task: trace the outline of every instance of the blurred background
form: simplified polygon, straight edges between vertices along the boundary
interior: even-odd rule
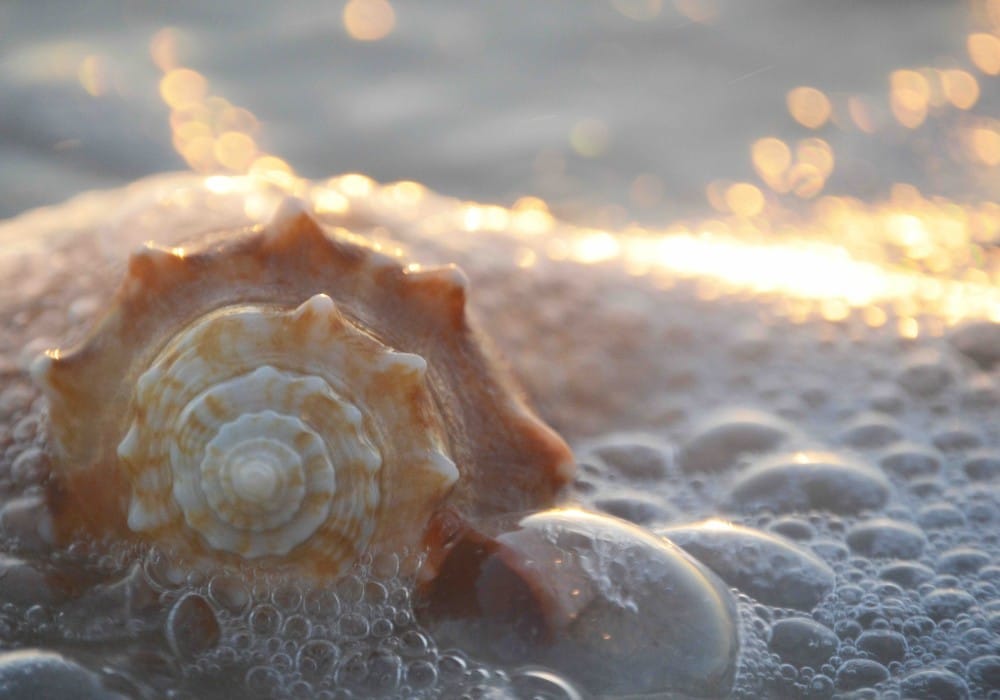
[[[753,217],[769,206],[799,207],[831,194],[875,203],[913,191],[969,203],[995,200],[1000,187],[1000,0],[831,2],[822,0],[473,0],[457,3],[440,0],[319,0],[281,3],[201,2],[142,3],[122,0],[55,0],[0,5],[0,219],[93,188],[113,187],[150,173],[190,168],[209,174],[285,169],[312,178],[359,171],[382,181],[415,180],[445,194],[508,205],[527,195],[542,198],[557,216],[592,226],[661,225],[704,212]]]

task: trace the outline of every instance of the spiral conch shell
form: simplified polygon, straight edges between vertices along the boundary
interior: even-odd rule
[[[530,412],[483,345],[466,312],[466,281],[459,269],[407,266],[343,232],[323,230],[298,202],[287,202],[268,226],[210,237],[184,248],[163,249],[150,244],[132,256],[111,310],[81,345],[68,352],[48,351],[31,370],[50,401],[50,447],[56,466],[48,492],[58,531],[68,539],[80,533],[127,536],[160,543],[195,561],[259,562],[329,575],[341,574],[368,549],[421,548],[432,517],[444,507],[473,517],[545,506],[573,473],[567,445]]]

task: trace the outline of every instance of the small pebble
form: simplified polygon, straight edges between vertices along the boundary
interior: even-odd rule
[[[682,447],[679,456],[679,462],[684,471],[717,471],[733,467],[741,456],[764,453],[772,450],[797,432],[786,421],[774,415],[754,410],[729,410],[712,417],[702,424]]]
[[[923,551],[926,544],[926,537],[921,529],[908,523],[882,518],[876,518],[854,526],[847,532],[847,543],[854,552],[873,558],[917,559]]]
[[[768,509],[775,513],[806,512],[825,509],[842,515],[880,507],[888,500],[890,486],[886,478],[877,470],[863,463],[848,460],[832,453],[800,452],[763,459],[736,479],[730,491],[730,502],[744,511]]]
[[[166,626],[166,636],[172,651],[181,659],[190,660],[218,645],[221,634],[220,625],[213,609],[205,598],[195,593],[189,593],[176,602],[167,617]]]
[[[772,652],[777,654],[786,662],[798,667],[807,666],[815,669],[825,664],[838,648],[840,640],[832,630],[811,619],[799,617],[793,617],[776,621],[772,626],[769,647]]]
[[[126,700],[123,696],[108,690],[102,686],[97,675],[63,656],[53,652],[35,649],[25,649],[0,654],[0,695],[7,700]]]
[[[926,669],[917,671],[908,675],[901,680],[899,687],[905,699],[918,698],[940,700],[965,700],[970,697],[968,686],[962,678],[954,673],[943,669]]]
[[[708,521],[659,529],[655,532],[679,546],[716,573],[727,583],[763,603],[809,611],[833,588],[835,576],[833,571],[825,562],[793,542],[764,532],[718,520]]]

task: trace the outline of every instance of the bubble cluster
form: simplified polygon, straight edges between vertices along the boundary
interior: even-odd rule
[[[613,463],[599,455],[603,438],[584,443],[578,451],[583,468],[577,496],[597,509],[624,486],[641,484],[643,504],[661,503],[663,511],[643,524],[678,544],[721,577],[741,599],[741,661],[732,697],[830,698],[835,697],[993,697],[1000,684],[1000,500],[1000,432],[995,425],[995,324],[969,324],[950,336],[932,335],[906,341],[903,353],[892,328],[853,332],[851,319],[838,323],[817,321],[782,327],[781,342],[761,343],[749,376],[739,329],[722,342],[732,355],[716,367],[716,382],[726,390],[720,407],[713,386],[697,387],[675,400],[681,420],[632,438],[643,445],[660,444],[662,469],[655,482],[623,479]],[[725,337],[726,312],[707,319],[701,332]],[[679,345],[670,361],[684,364],[690,351]],[[795,365],[789,358],[806,352],[811,366]],[[620,439],[614,454],[630,452]]]

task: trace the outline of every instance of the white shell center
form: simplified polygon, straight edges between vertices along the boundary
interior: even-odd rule
[[[246,461],[242,461],[232,467],[233,472],[232,477],[233,486],[240,498],[256,503],[263,503],[269,499],[275,494],[278,481],[276,472],[282,466],[259,458],[253,458]]]

